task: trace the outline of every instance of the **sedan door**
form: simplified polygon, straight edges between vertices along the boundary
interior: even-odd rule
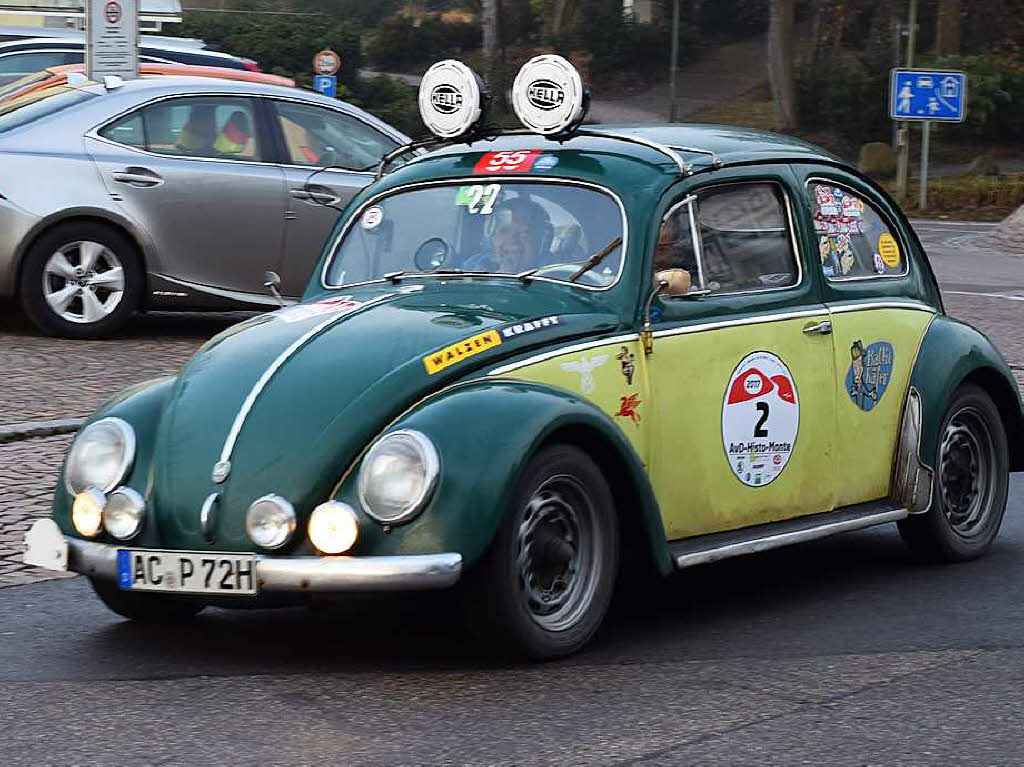
[[[384,155],[400,145],[395,139],[352,114],[306,102],[279,100],[269,101],[285,159],[282,168],[287,182],[288,204],[282,272],[282,292],[288,296],[300,296],[310,279],[313,268],[342,209],[356,193],[373,181],[376,165]]]
[[[218,95],[173,98],[150,103],[100,128],[85,140],[112,196],[149,235],[157,247],[156,261],[150,269],[182,283],[191,303],[205,292],[258,303],[272,303],[264,287],[265,271],[279,269],[284,232],[285,203],[284,176],[278,165],[264,161],[269,144],[256,117],[256,102],[250,98]]]

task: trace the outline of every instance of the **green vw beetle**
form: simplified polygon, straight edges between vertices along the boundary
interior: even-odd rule
[[[425,151],[386,158],[378,180],[352,201],[329,239],[301,303],[238,324],[204,344],[178,376],[133,387],[108,402],[76,436],[63,467],[50,520],[39,520],[28,536],[27,562],[86,574],[106,606],[129,619],[168,620],[190,618],[205,606],[277,605],[354,592],[457,588],[469,605],[467,618],[502,647],[538,659],[577,651],[597,630],[622,571],[651,564],[660,572],[893,521],[913,549],[947,561],[976,557],[989,547],[1001,524],[1011,470],[1024,469],[1024,413],[1009,367],[981,332],[948,317],[920,243],[897,206],[869,180],[814,146],[770,134],[717,126],[581,127],[589,96],[566,60],[549,54],[529,61],[516,78],[511,100],[525,130],[502,132],[487,127],[487,90],[466,66],[449,60],[428,69],[420,93],[420,111],[435,137]]]

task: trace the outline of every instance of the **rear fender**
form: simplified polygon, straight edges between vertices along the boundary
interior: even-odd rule
[[[386,430],[413,429],[428,435],[437,447],[441,462],[441,477],[431,501],[415,520],[384,533],[379,524],[365,520],[359,554],[460,552],[468,566],[479,560],[494,539],[526,463],[544,444],[570,441],[589,453],[600,466],[615,493],[616,507],[623,525],[644,540],[658,570],[666,574],[672,568],[659,510],[641,461],[616,424],[593,405],[566,391],[543,385],[510,380],[491,379],[457,384],[407,411]],[[356,485],[359,461],[342,483],[336,497],[360,509]]]

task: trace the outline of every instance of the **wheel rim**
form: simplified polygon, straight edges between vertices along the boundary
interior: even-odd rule
[[[79,324],[89,324],[101,321],[110,315],[121,302],[124,290],[124,273],[122,264],[112,250],[100,243],[92,241],[77,241],[63,245],[51,255],[44,266],[42,278],[43,295],[51,311],[66,321]]]
[[[941,441],[939,467],[939,487],[946,517],[951,527],[959,535],[968,539],[976,535],[985,527],[991,506],[991,497],[996,484],[994,446],[989,428],[981,414],[971,406],[958,411],[948,422]]]
[[[517,536],[517,558],[519,581],[527,610],[534,621],[547,631],[563,631],[575,625],[590,607],[599,580],[602,564],[596,553],[596,513],[590,497],[580,482],[571,476],[560,475],[548,479],[538,488],[527,502]]]

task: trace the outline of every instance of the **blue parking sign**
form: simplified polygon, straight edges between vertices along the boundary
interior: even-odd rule
[[[905,70],[894,69],[891,73],[890,90],[890,115],[892,119],[904,121],[909,120],[947,122],[962,122],[965,118],[967,98],[967,75],[963,72],[951,71]]]
[[[314,90],[326,96],[332,97],[336,97],[337,89],[337,76],[332,76],[315,75]]]

